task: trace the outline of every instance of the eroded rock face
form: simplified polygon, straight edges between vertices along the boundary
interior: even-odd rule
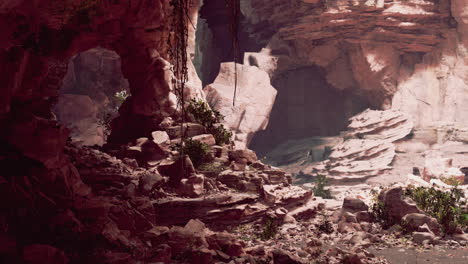
[[[267,73],[253,66],[237,65],[237,91],[234,99],[235,79],[235,65],[232,63],[222,63],[218,77],[214,82],[204,88],[207,98],[208,104],[225,116],[224,122],[227,127],[235,132],[235,142],[237,148],[245,148],[252,138],[254,133],[259,131],[265,129],[268,124],[270,113],[274,103],[277,92],[270,84],[270,80]]]
[[[367,1],[297,1],[293,4],[280,1],[252,0],[242,0],[241,9],[247,20],[251,37],[263,44],[263,49],[258,53],[247,53],[245,61],[252,65],[257,65],[274,76],[299,65],[318,65],[324,69],[327,80],[334,88],[351,91],[365,96],[374,107],[386,109],[393,108],[407,113],[412,116],[417,127],[430,125],[440,121],[447,121],[453,123],[466,123],[463,116],[455,114],[466,111],[467,67],[466,56],[467,36],[466,1],[461,0],[443,1],[404,1],[400,0],[384,1],[379,0]]]
[[[350,118],[348,128],[346,132],[348,135],[361,138],[379,140],[387,142],[392,142],[405,138],[413,129],[413,123],[412,118],[408,115],[400,111],[395,111],[391,110],[387,111],[378,111],[367,109],[367,110]]]
[[[327,160],[321,163],[317,166],[311,168],[313,173],[329,173],[332,178],[341,179],[357,179],[380,175],[391,168],[391,164],[395,156],[396,146],[392,143],[406,137],[413,130],[413,124],[410,118],[404,113],[392,110],[381,111],[373,110],[367,110],[349,119],[351,120],[347,130],[344,133],[346,140],[332,148],[331,152]]]

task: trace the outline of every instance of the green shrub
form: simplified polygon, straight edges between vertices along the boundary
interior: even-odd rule
[[[205,161],[208,155],[209,151],[209,146],[206,144],[199,141],[194,140],[190,139],[186,139],[183,143],[182,146],[182,150],[184,154],[188,155],[194,166],[197,168]]]
[[[191,114],[195,120],[197,122],[208,128],[210,128],[214,126],[214,124],[221,122],[224,118],[219,112],[211,109],[210,108],[204,101],[200,100],[191,99],[186,109],[187,113]]]
[[[218,125],[220,126],[214,127],[209,129],[209,131],[214,137],[216,141],[216,144],[221,145],[226,144],[230,144],[233,135],[232,132],[226,129],[225,129],[223,125]]]
[[[227,144],[231,143],[231,139],[233,134],[222,125],[215,125],[224,120],[224,116],[221,115],[218,111],[210,109],[210,108],[204,101],[192,99],[189,103],[187,107],[187,113],[192,116],[195,122],[199,123],[208,129],[208,132],[212,134],[215,138],[217,145]]]
[[[405,190],[405,195],[413,199],[419,208],[431,216],[437,219],[442,226],[443,232],[451,234],[456,230],[457,226],[466,229],[468,225],[468,212],[466,200],[463,191],[455,187],[448,191],[438,190],[432,187],[431,188],[423,187],[410,187]]]
[[[325,189],[325,188],[328,184],[328,182],[325,175],[318,175],[315,181],[315,185],[312,190],[313,190],[315,196],[317,196],[321,197],[325,199],[329,199],[333,198],[329,189]]]
[[[278,226],[276,222],[272,219],[267,219],[263,227],[262,233],[260,233],[259,238],[262,240],[267,240],[271,239],[275,237],[278,231]]]
[[[459,180],[460,179],[458,179],[454,176],[450,177],[440,178],[442,179],[440,180],[446,184],[454,186],[459,186],[461,184]]]
[[[387,211],[385,207],[385,203],[384,203],[378,199],[378,197],[379,193],[373,189],[371,193],[373,197],[372,200],[372,204],[370,208],[370,211],[375,221],[379,222],[382,226],[385,230],[393,225],[396,224],[388,215]]]
[[[321,212],[322,216],[324,217],[320,224],[318,226],[318,230],[319,234],[326,233],[324,234],[329,234],[333,233],[334,229],[332,223],[328,218],[328,217],[324,211]]]
[[[219,173],[227,169],[227,167],[223,164],[219,162],[211,162],[209,163],[204,163],[201,165],[200,165],[198,169],[202,171],[209,172],[215,172]]]

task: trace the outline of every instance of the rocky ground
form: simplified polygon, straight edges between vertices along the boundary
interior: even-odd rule
[[[180,143],[181,127],[168,118],[161,123],[162,130],[153,132],[151,138],[141,138],[130,144],[103,148],[81,147],[68,143],[64,150],[73,167],[67,167],[71,175],[67,185],[80,195],[67,202],[42,190],[36,193],[24,188],[26,182],[16,183],[10,178],[1,178],[2,194],[17,191],[12,197],[34,200],[41,209],[44,203],[56,206],[59,210],[43,210],[35,214],[33,208],[12,208],[2,220],[4,234],[0,235],[2,259],[10,263],[267,263],[387,263],[383,253],[396,248],[408,250],[428,249],[433,250],[466,248],[468,237],[458,228],[455,235],[445,236],[438,221],[426,215],[402,194],[407,183],[380,189],[372,195],[370,185],[363,184],[359,189],[349,185],[333,186],[334,199],[325,199],[316,196],[309,185],[298,186],[292,185],[292,177],[280,169],[261,163],[252,150],[233,150],[230,145],[217,146],[213,135],[208,133],[205,127],[196,123],[188,123],[183,127],[188,136],[209,146],[209,151],[202,163],[195,166],[187,155],[182,163],[175,144]],[[382,227],[381,221],[371,207],[379,192],[378,200],[386,205],[385,211],[394,221],[395,225]],[[418,176],[412,176],[410,184],[431,185]],[[402,228],[403,223],[411,223],[409,227]],[[36,232],[33,238],[30,232]]]

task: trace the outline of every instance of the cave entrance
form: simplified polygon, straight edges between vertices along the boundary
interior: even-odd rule
[[[272,78],[272,84],[278,92],[270,117],[269,125],[266,130],[256,133],[249,147],[256,151],[261,157],[274,155],[276,147],[277,156],[274,165],[283,165],[292,162],[296,158],[312,155],[310,150],[317,146],[321,146],[322,150],[313,157],[314,161],[318,161],[325,157],[327,145],[333,144],[334,140],[346,126],[350,117],[369,107],[367,102],[350,92],[336,89],[327,83],[324,71],[318,67],[312,66],[287,71]]]
[[[118,114],[118,110],[120,106],[129,94],[129,82],[124,77],[121,70],[121,61],[119,55],[114,52],[103,48],[97,47],[78,54],[70,59],[67,72],[63,80],[57,103],[53,110],[59,122],[63,124],[69,128],[72,141],[79,145],[83,145],[88,146],[97,145],[101,146],[105,143],[110,132],[110,123]]]

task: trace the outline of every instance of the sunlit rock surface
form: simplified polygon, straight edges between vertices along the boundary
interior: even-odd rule
[[[204,88],[208,103],[225,117],[224,124],[229,128],[235,132],[235,142],[237,148],[245,148],[252,138],[254,133],[265,129],[268,124],[270,113],[276,97],[277,92],[275,88],[271,86],[269,77],[267,73],[253,66],[237,65],[237,77],[234,63],[221,63],[220,72],[214,83],[209,85]],[[235,83],[236,77],[237,79],[237,89]]]
[[[395,152],[396,148],[393,142],[405,138],[413,130],[413,123],[404,113],[392,110],[381,111],[371,110],[367,110],[349,119],[351,120],[347,130],[344,133],[345,141],[332,148],[327,160],[320,163],[305,170],[306,173],[329,175],[331,178],[344,180],[363,179],[379,175],[393,168],[390,166],[395,156]]]

